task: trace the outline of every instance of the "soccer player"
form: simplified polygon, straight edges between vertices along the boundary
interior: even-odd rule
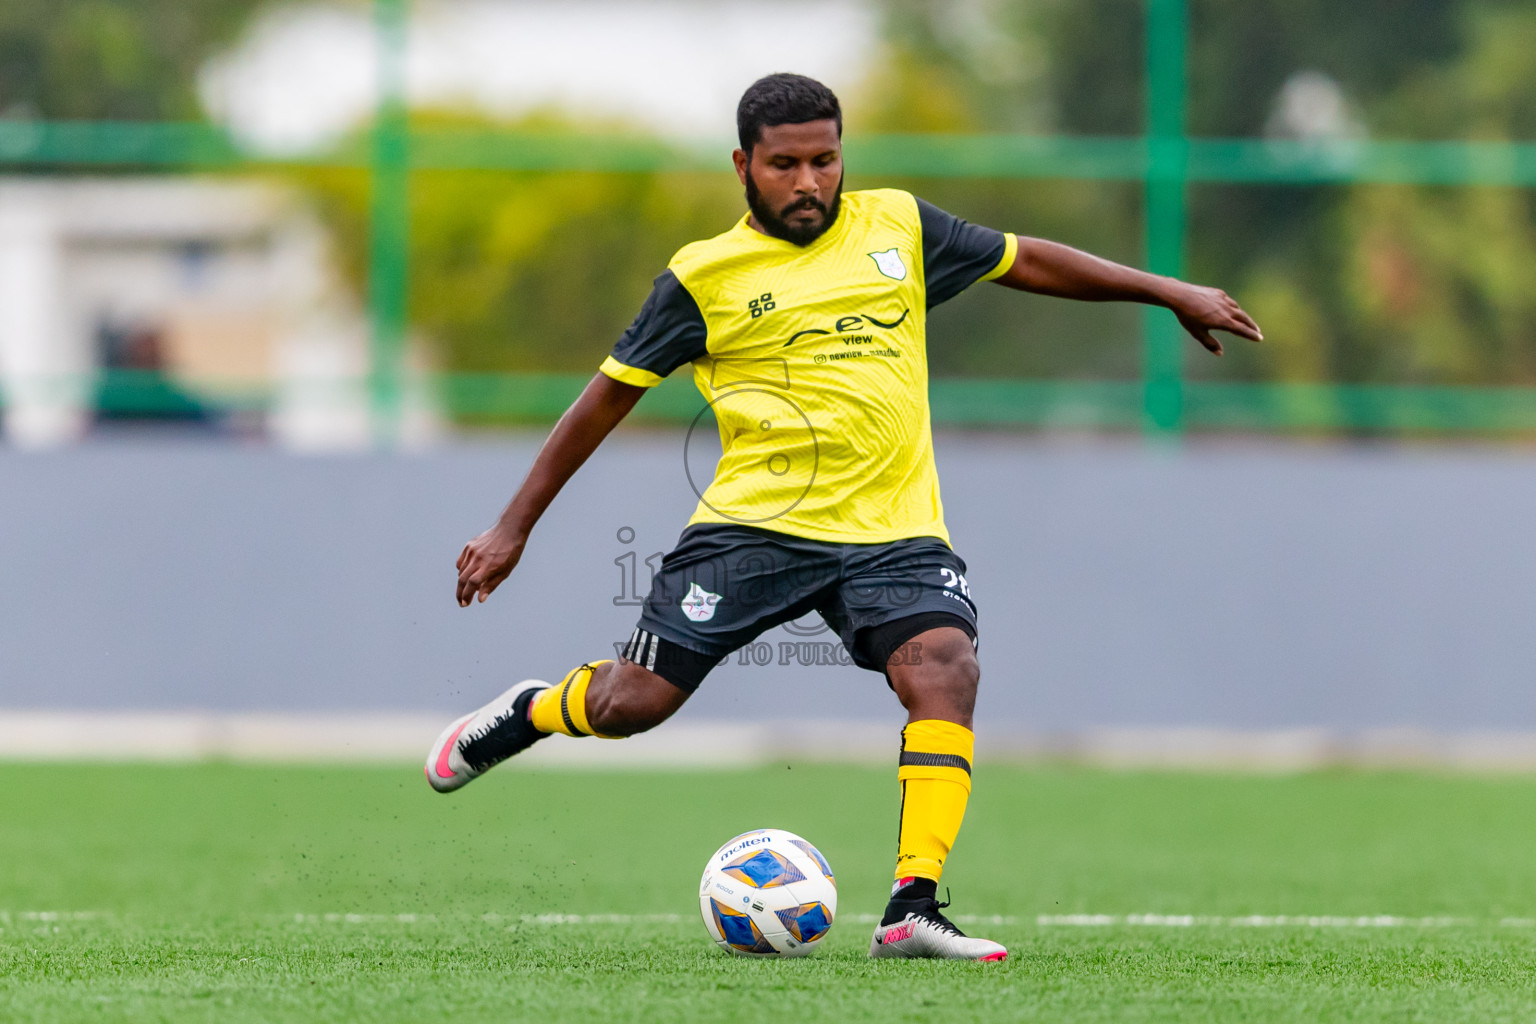
[[[896,189],[842,193],[841,109],[833,92],[808,77],[776,73],[753,84],[740,99],[735,165],[750,211],[724,234],[682,247],[582,395],[560,419],[497,523],[467,544],[457,560],[459,605],[486,600],[516,567],[532,529],[559,491],[646,391],[686,362],[717,419],[724,453],[675,549],[665,557],[622,658],[578,665],[554,685],[528,679],[448,726],[429,753],[425,774],[435,790],[450,792],[552,733],[618,738],[654,728],[679,709],[715,665],[762,633],[814,610],[837,632],[855,664],[883,674],[910,717],[902,733],[897,775],[902,793],[894,887],[870,948],[870,956],[1002,960],[1007,950],[995,942],[964,936],[941,912],[936,885],[961,824],[971,787],[973,710],[979,677],[976,603],[945,527],[931,441],[925,330],[927,311],[980,281],[1081,301],[1125,300],[1166,306],[1206,349],[1221,355],[1216,329],[1258,342],[1260,328],[1226,293],[1120,266],[1059,244],[973,225]]]

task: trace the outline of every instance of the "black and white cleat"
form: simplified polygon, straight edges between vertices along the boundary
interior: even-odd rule
[[[446,793],[458,789],[506,759],[524,750],[546,735],[534,728],[528,718],[529,705],[536,694],[550,685],[542,680],[524,680],[479,709],[454,721],[441,734],[429,752],[424,768],[427,779],[434,790]]]
[[[1006,959],[1007,949],[996,942],[967,936],[942,914],[941,909],[950,905],[928,897],[913,900],[893,900],[884,921],[875,928],[870,949],[871,958],[931,958],[993,962]],[[898,918],[895,913],[905,910]]]

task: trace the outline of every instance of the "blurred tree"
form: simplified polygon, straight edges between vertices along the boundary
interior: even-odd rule
[[[1234,360],[1190,359],[1193,375],[1252,379],[1421,383],[1536,383],[1536,215],[1529,190],[1360,186],[1192,186],[1188,275],[1232,290],[1265,325],[1270,341]],[[581,173],[417,172],[412,181],[411,309],[412,325],[433,342],[443,369],[466,372],[592,369],[635,313],[654,277],[679,245],[726,229],[743,210],[740,191],[722,151],[718,173],[651,175]],[[1510,0],[1365,0],[1345,6],[1314,0],[1259,0],[1245,4],[1192,0],[1188,123],[1192,134],[1256,137],[1536,138],[1536,9]],[[884,0],[884,45],[867,86],[846,96],[848,132],[1001,132],[1133,135],[1143,127],[1144,0]],[[1137,373],[1140,352],[1136,311],[1126,306],[1053,302],[983,287],[935,312],[929,354],[936,374],[1130,378]],[[1134,264],[1141,250],[1140,185],[1084,181],[877,178],[850,164],[848,188],[899,185],[978,223],[1050,237]],[[308,172],[360,290],[366,278],[367,180],[360,172]],[[510,127],[556,132],[593,128],[545,117]],[[442,115],[416,114],[415,124],[509,127]]]
[[[654,280],[681,245],[728,230],[746,207],[725,151],[717,175],[567,172],[418,171],[411,181],[410,314],[412,326],[427,338],[442,369],[463,373],[521,371],[593,372],[638,311]],[[305,176],[337,238],[347,275],[361,292],[366,282],[368,181],[360,172],[315,170]],[[497,126],[463,116],[416,112],[412,126],[511,129],[553,134],[572,131],[575,125],[545,115]]]
[[[202,117],[196,91],[197,70],[212,53],[233,41],[259,0],[7,0],[0,4],[0,116],[69,119],[189,120]]]
[[[1529,191],[1497,189],[1206,185],[1191,187],[1188,276],[1228,288],[1265,324],[1269,341],[1241,359],[1189,361],[1192,375],[1232,378],[1420,383],[1536,383],[1536,211]],[[1344,5],[1317,0],[1189,0],[1188,129],[1193,135],[1236,136],[1536,139],[1536,8],[1519,0],[1364,0]],[[1131,135],[1143,130],[1145,0],[885,0],[887,55],[872,88],[858,98],[859,126],[895,131],[1012,131]],[[1053,340],[1134,333],[1134,320],[1044,305],[1012,308],[990,297],[936,315],[934,324],[960,327],[954,351],[934,346],[939,372],[1133,373],[1135,348],[1112,344],[1113,356],[1082,363],[1075,344],[1055,346]],[[951,181],[909,185],[972,219],[1054,237],[1133,263],[1139,250],[1140,210],[1137,189],[1090,183]]]
[[[1536,384],[1536,202],[1530,189],[1365,187],[1351,189],[1342,205],[1342,233],[1347,242],[1346,293],[1354,309],[1347,343],[1360,362],[1412,379],[1468,383]],[[1524,4],[1489,3],[1466,9],[1465,47],[1454,61],[1423,69],[1402,84],[1381,117],[1402,125],[1408,111],[1415,111],[1421,129],[1440,135],[1506,140],[1536,140],[1536,9]]]
[[[882,5],[885,54],[873,88],[865,92],[881,120],[907,124],[909,131],[971,131],[1132,135],[1142,130],[1144,0],[886,0]]]
[[[1190,361],[1193,374],[1257,379],[1536,384],[1536,204],[1529,189],[1366,186],[1192,186],[1188,275],[1233,290],[1266,326],[1270,341],[1240,359]],[[432,340],[445,370],[590,370],[632,317],[654,277],[677,246],[728,228],[743,206],[723,152],[719,173],[690,175],[568,173],[418,172],[412,180],[411,309],[413,327]],[[1536,139],[1536,8],[1524,0],[1249,0],[1190,0],[1188,130],[1204,136]],[[1145,0],[878,0],[883,18],[883,49],[867,86],[846,97],[849,132],[999,132],[1134,135],[1143,129]],[[0,6],[0,115],[76,119],[187,119],[201,117],[195,82],[204,60],[233,41],[260,0],[8,0]],[[1125,307],[1059,303],[983,288],[935,312],[930,357],[939,374],[1130,377],[1139,361],[1136,313]],[[848,188],[897,184],[976,222],[1066,241],[1128,263],[1141,251],[1140,189],[1135,183],[873,178],[852,165]],[[336,232],[342,259],[360,291],[366,281],[367,177],[355,171],[310,171],[303,174]],[[531,118],[514,127],[559,132],[583,127],[549,118]],[[421,113],[416,123],[478,123]]]
[[[1536,238],[1529,195],[1516,190],[1491,188],[1429,189],[1380,187],[1354,190],[1345,205],[1345,229],[1351,244],[1345,279],[1346,293],[1357,311],[1349,344],[1360,360],[1399,379],[1453,383],[1536,383]]]
[[[1002,0],[887,0],[884,6],[884,50],[867,85],[845,99],[848,133],[1054,132],[1059,126],[1063,77],[1078,73],[1079,65],[1054,55],[1051,48],[1081,30],[1074,3],[1058,2],[1015,3]],[[934,311],[930,321],[929,363],[936,375],[1131,378],[1138,373],[1140,345],[1135,311],[1123,306],[1068,303],[1031,297],[992,286],[982,286]],[[849,166],[848,188],[898,186],[973,222],[1019,233],[1051,237],[1124,262],[1137,262],[1140,236],[1138,186],[1123,183],[987,179],[901,179],[866,175],[855,162]],[[1131,107],[1114,101],[1093,112],[1100,130],[1134,134],[1138,129],[1140,3],[1135,0],[1084,0],[1096,8],[1113,7],[1128,19],[1096,37],[1100,47],[1130,42],[1103,77],[1125,83],[1134,93]],[[1122,91],[1112,86],[1092,90],[1092,96],[1119,96]]]
[[[1400,88],[1427,69],[1455,61],[1465,48],[1466,14],[1482,0],[1354,0],[1343,4],[1324,0],[1190,0],[1189,91],[1189,132],[1214,136],[1262,136],[1284,86],[1298,72],[1317,72],[1338,83],[1344,95],[1367,110],[1371,128],[1383,128],[1400,101]],[[1423,126],[1410,123],[1403,137],[1424,137]]]

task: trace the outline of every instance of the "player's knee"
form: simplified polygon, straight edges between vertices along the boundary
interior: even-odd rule
[[[935,673],[942,688],[954,703],[968,714],[973,710],[980,679],[980,667],[975,651],[968,640],[961,643],[946,645],[942,652],[936,655]]]
[[[918,654],[921,663],[933,672],[954,680],[955,685],[974,688],[980,680],[980,670],[975,648],[970,638],[962,631],[956,628],[947,628],[922,635],[917,642],[921,645]]]
[[[941,708],[954,716],[968,720],[973,713],[980,677],[979,661],[970,639],[959,629],[947,629],[921,638],[921,646],[910,668],[910,676],[902,690],[906,690],[926,708]]]

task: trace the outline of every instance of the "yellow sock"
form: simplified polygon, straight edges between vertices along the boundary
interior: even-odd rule
[[[960,725],[940,720],[923,720],[909,723],[903,731],[903,745],[898,773],[902,794],[896,879],[912,876],[939,881],[944,863],[961,826],[971,786],[971,766],[974,754],[974,733]]]
[[[596,667],[607,662],[599,661],[581,665],[567,674],[560,683],[545,690],[533,699],[530,714],[530,722],[536,729],[546,733],[561,733],[572,736],[585,736],[598,735],[589,724],[586,708],[586,692]]]

